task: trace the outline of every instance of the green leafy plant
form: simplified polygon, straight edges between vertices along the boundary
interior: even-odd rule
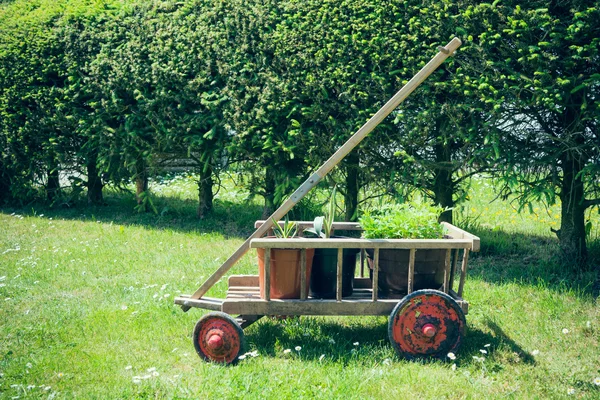
[[[335,216],[336,204],[336,195],[337,189],[338,188],[334,187],[324,216],[319,216],[314,219],[313,224],[313,228],[308,228],[303,231],[313,234],[318,237],[325,238],[330,238],[333,230],[333,225]]]
[[[273,230],[276,237],[285,239],[294,237],[297,232],[297,226],[296,222],[290,222],[288,216],[286,216],[283,225],[281,225],[276,221],[272,218],[273,226],[274,224]]]
[[[375,211],[365,213],[359,220],[363,230],[363,234],[365,238],[374,239],[399,239],[403,238],[412,239],[437,239],[443,237],[443,228],[438,222],[438,217],[444,211],[443,207],[420,204],[415,205],[405,203],[385,206]]]

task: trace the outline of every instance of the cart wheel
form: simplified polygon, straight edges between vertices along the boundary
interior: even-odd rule
[[[388,332],[392,346],[400,356],[406,359],[425,358],[445,358],[449,352],[455,352],[459,347],[463,337],[466,325],[466,321],[463,311],[453,298],[443,292],[428,289],[413,292],[402,299],[396,306],[389,317]]]
[[[233,318],[227,314],[219,312],[212,312],[202,317],[198,322],[195,327],[193,335],[193,340],[196,351],[201,358],[208,362],[214,362],[228,364],[235,363],[245,347],[245,342],[243,330]]]

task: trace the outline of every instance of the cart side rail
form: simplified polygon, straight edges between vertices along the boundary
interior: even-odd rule
[[[441,224],[446,230],[449,236],[450,236],[454,239],[464,239],[471,240],[472,244],[472,248],[470,250],[477,253],[480,249],[480,238],[453,225],[447,222],[441,222]]]
[[[322,239],[296,238],[290,239],[268,238],[251,239],[250,248],[273,248],[296,249],[323,248],[335,248],[339,249],[350,248],[379,249],[471,249],[473,242],[469,239],[353,239],[349,238],[331,239]]]
[[[331,228],[335,231],[337,230],[356,231],[362,231],[362,228],[358,222],[334,222]],[[295,221],[298,227],[299,233],[308,228],[314,228],[314,221]],[[264,220],[259,220],[255,222],[254,228],[257,229],[261,227],[266,221]],[[286,221],[278,221],[279,226],[283,227]]]

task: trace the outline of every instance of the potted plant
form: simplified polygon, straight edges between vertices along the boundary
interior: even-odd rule
[[[444,235],[443,227],[438,222],[439,215],[444,211],[441,207],[430,206],[426,205],[397,204],[395,205],[388,205],[378,210],[366,213],[359,219],[363,232],[363,237],[369,239],[442,239]],[[378,289],[382,297],[399,297],[405,295],[408,283],[408,268],[410,249],[380,249],[379,256]],[[414,279],[413,284],[414,290],[431,288],[437,290],[443,283],[443,275],[446,251],[442,249],[419,249],[415,254]],[[367,249],[369,267],[373,268],[373,249]]]
[[[316,248],[314,254],[310,284],[309,295],[314,298],[320,298],[327,299],[336,297],[337,273],[337,263],[338,249]],[[317,237],[328,239],[332,237],[334,218],[336,207],[335,197],[336,195],[336,190],[334,187],[325,215],[314,218],[313,228],[306,229],[304,233],[310,233]],[[356,263],[356,256],[360,249],[343,249],[342,276],[342,296],[345,297],[352,295]]]
[[[295,299],[300,298],[301,284],[300,273],[301,275],[301,249],[295,249],[273,248],[270,254],[270,297],[273,299]],[[282,226],[273,220],[275,237],[285,239],[296,237],[297,229],[297,223],[289,221],[287,215]],[[270,249],[257,248],[259,269],[259,285],[261,298],[265,297],[264,282],[265,252]],[[311,267],[315,249],[306,249],[306,282],[309,282],[311,274]]]

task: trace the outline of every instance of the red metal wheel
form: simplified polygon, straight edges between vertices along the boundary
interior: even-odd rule
[[[422,358],[445,358],[449,352],[456,352],[459,347],[465,332],[466,322],[463,311],[453,298],[442,292],[435,290],[418,290],[405,297],[396,305],[389,318],[388,333],[392,345],[400,356],[407,359]]]
[[[196,351],[201,358],[206,361],[229,364],[236,362],[239,356],[243,351],[245,342],[243,330],[235,320],[227,314],[219,312],[212,312],[202,317],[198,322],[195,327],[193,335],[193,340]]]

